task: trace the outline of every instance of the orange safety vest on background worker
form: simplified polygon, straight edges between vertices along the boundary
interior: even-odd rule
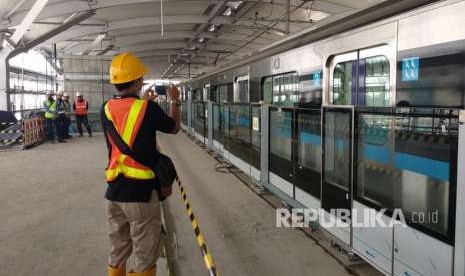
[[[86,115],[88,114],[87,107],[87,101],[83,100],[84,101],[75,101],[75,114],[78,115]]]
[[[133,98],[126,98],[122,99],[112,99],[107,102],[104,108],[106,117],[113,123],[117,131],[125,143],[131,148],[132,147],[146,112],[147,105],[147,101]],[[155,178],[154,172],[149,168],[137,162],[130,157],[121,153],[113,140],[109,136],[109,140],[111,145],[111,154],[107,169],[106,170],[106,182],[115,180],[120,174],[126,178],[146,180]]]

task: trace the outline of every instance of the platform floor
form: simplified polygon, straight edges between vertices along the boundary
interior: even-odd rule
[[[181,134],[176,136],[160,135],[159,143],[163,150],[170,155],[173,159],[186,189],[189,200],[217,265],[223,275],[251,275],[255,276],[284,275],[330,275],[334,276],[345,275],[350,275],[343,267],[312,240],[299,230],[276,228],[276,214],[274,209],[232,174],[217,173],[214,169],[217,161],[208,154],[185,135]],[[176,261],[176,275],[206,275],[206,271],[203,265],[199,250],[195,242],[193,232],[178,190],[177,190],[175,196],[169,200],[168,209],[175,221],[178,245],[178,257]]]
[[[71,275],[105,275],[105,265],[109,244],[106,234],[107,226],[105,218],[103,194],[105,187],[103,175],[107,154],[102,135],[91,138],[76,138],[66,144],[45,144],[31,150],[0,152],[0,170],[1,174],[0,195],[0,219],[2,223],[0,230],[0,275]],[[275,228],[275,210],[232,175],[220,173],[213,170],[217,162],[182,133],[176,136],[159,135],[159,143],[166,152],[172,156],[187,190],[188,196],[213,256],[222,275],[334,275],[350,275],[343,267],[312,240],[297,230]],[[165,214],[173,239],[177,244],[177,252],[174,257],[174,267],[172,275],[199,276],[207,274],[178,190],[165,204]]]

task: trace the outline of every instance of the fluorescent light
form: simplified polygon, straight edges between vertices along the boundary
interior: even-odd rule
[[[230,7],[228,7],[223,13],[224,16],[230,16],[232,13],[232,8]]]
[[[276,34],[280,36],[286,36],[286,33],[283,32],[278,30],[272,29],[271,31]]]
[[[216,26],[217,25],[213,24],[209,27],[208,31],[211,32],[215,31],[216,27]]]
[[[236,9],[244,2],[242,1],[228,1],[227,6],[231,7],[235,9]]]

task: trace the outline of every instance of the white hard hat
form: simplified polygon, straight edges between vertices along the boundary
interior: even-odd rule
[[[54,94],[50,91],[46,91],[45,95],[46,94],[47,95],[51,95]]]
[[[63,91],[59,91],[58,90],[57,95],[63,95]]]
[[[64,93],[63,96],[64,97],[69,97],[69,94],[68,93]]]
[[[76,95],[76,97],[79,97],[83,95],[79,92],[77,92]]]

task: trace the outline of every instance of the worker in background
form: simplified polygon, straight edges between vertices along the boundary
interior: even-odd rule
[[[53,93],[51,91],[47,91],[46,94],[47,99],[43,102],[43,110],[46,121],[47,136],[47,140],[54,142],[54,139],[56,132],[57,134],[56,115],[57,115],[56,110],[56,102],[53,97]]]
[[[159,105],[149,99],[151,91],[146,91],[143,99],[139,99],[138,95],[143,86],[143,77],[148,71],[144,64],[131,53],[123,53],[113,58],[110,69],[110,82],[115,85],[117,92],[115,96],[103,105],[100,113],[110,158],[106,172],[106,180],[108,184],[105,196],[107,205],[107,215],[110,227],[111,252],[108,261],[108,276],[121,276],[125,275],[127,261],[132,252],[134,263],[127,268],[129,276],[156,276],[156,264],[162,245],[163,233],[162,229],[160,197],[165,198],[171,194],[171,187],[165,187],[157,186],[157,178],[152,170],[119,151],[120,144],[116,145],[108,132],[112,124],[116,129],[118,134],[131,149],[138,160],[148,160],[150,167],[154,168],[157,161],[156,136],[157,131],[175,134],[180,130],[180,108],[179,91],[172,86],[169,91],[170,101],[170,116],[166,115]]]
[[[83,95],[79,92],[77,92],[76,95],[77,99],[74,103],[73,105],[73,109],[75,112],[76,122],[79,134],[79,137],[83,137],[83,133],[82,124],[86,127],[89,137],[92,137],[92,131],[90,125],[88,121],[88,103],[87,101],[83,99]]]
[[[57,114],[56,119],[57,131],[58,141],[62,143],[67,141],[65,141],[65,140],[66,132],[65,134],[66,120],[66,115],[64,110],[62,109],[66,108],[63,106],[65,105],[62,96],[63,98],[63,91],[58,91],[56,95],[56,110]]]
[[[69,139],[73,137],[69,134],[69,130],[71,122],[71,107],[69,101],[69,95],[68,93],[64,93],[63,96],[63,105],[62,109],[64,112],[65,116],[65,120],[64,135],[65,139]]]

